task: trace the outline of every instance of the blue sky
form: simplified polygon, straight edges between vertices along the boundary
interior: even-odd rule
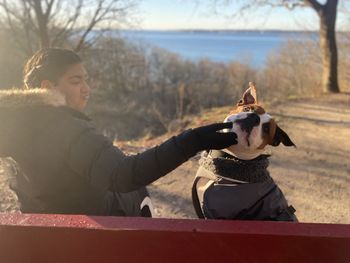
[[[156,29],[160,30],[171,29],[272,29],[295,30],[317,30],[319,21],[315,12],[310,8],[299,8],[293,11],[290,11],[284,8],[280,8],[271,10],[267,8],[252,12],[248,12],[242,17],[231,19],[222,15],[216,15],[210,10],[209,5],[210,0],[148,0],[142,0],[139,10],[139,15],[141,19],[139,27],[142,29]],[[233,10],[237,6],[234,4],[225,10]],[[338,21],[338,26],[342,27],[342,23]]]

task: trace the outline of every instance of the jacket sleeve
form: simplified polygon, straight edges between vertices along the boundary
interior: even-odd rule
[[[149,184],[170,172],[187,160],[197,152],[191,145],[195,146],[198,142],[196,136],[189,130],[177,136],[172,137],[161,144],[136,155],[127,156],[110,142],[107,138],[93,130],[89,130],[80,134],[70,145],[69,156],[68,160],[71,168],[77,173],[88,178],[88,182],[104,191],[108,189],[123,192],[128,192]]]

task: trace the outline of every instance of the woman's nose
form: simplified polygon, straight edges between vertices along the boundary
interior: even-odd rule
[[[88,83],[84,81],[82,91],[85,92],[89,92],[90,91],[90,87]]]

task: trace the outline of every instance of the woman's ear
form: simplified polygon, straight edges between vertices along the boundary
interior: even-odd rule
[[[54,86],[52,82],[48,80],[43,80],[42,82],[41,80],[40,88],[45,89],[53,89]]]

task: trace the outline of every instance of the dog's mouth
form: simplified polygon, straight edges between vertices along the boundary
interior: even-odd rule
[[[245,137],[248,147],[250,147],[250,143],[249,138],[250,134],[247,134],[246,139]]]

